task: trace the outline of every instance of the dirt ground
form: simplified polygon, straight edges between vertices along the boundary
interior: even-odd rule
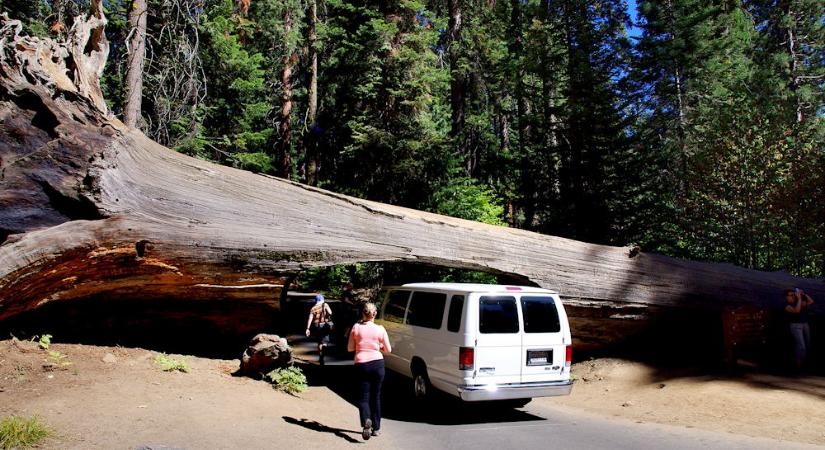
[[[231,375],[238,368],[238,360],[222,360],[183,356],[191,368],[191,373],[166,373],[153,360],[158,353],[142,349],[54,343],[51,348],[65,354],[69,365],[49,368],[45,351],[32,342],[5,340],[0,341],[0,417],[12,414],[38,415],[57,432],[41,448],[79,449],[148,448],[329,448],[331,442],[357,442],[356,409],[325,386],[313,386],[299,398],[277,392],[263,382]],[[788,378],[750,374],[735,379],[687,372],[657,371],[638,363],[609,359],[600,359],[576,364],[573,371],[577,381],[571,397],[534,400],[538,402],[551,401],[590,413],[762,437],[825,445],[825,377]],[[393,448],[392,435],[368,442],[372,448]]]
[[[638,421],[660,423],[784,440],[825,445],[825,377],[787,377],[746,371],[735,375],[707,374],[697,370],[658,370],[637,362],[604,358],[574,364],[573,371],[576,382],[572,394],[568,397],[553,399],[556,403],[570,406],[590,412],[626,418]]]

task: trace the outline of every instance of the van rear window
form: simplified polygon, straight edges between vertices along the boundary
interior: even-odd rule
[[[553,297],[522,297],[521,301],[522,305],[522,311],[524,322],[524,329],[526,333],[553,333],[560,332],[560,325],[558,313]]]
[[[479,301],[479,329],[481,333],[488,334],[519,333],[519,327],[517,307],[515,298],[511,296],[482,296]]]
[[[410,293],[410,291],[391,291],[385,307],[382,318],[388,322],[403,323]]]

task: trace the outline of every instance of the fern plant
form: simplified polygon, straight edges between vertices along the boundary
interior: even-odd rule
[[[287,368],[276,369],[270,372],[265,377],[272,382],[274,388],[292,395],[304,392],[308,389],[307,380],[301,369],[295,366],[285,367]]]

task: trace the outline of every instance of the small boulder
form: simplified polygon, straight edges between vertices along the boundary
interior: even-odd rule
[[[106,353],[102,358],[102,362],[109,364],[114,364],[118,362],[117,358],[114,354],[110,353]]]
[[[248,347],[241,358],[239,373],[245,375],[259,377],[275,369],[286,367],[292,362],[292,353],[285,339],[273,334],[258,334],[251,341]]]

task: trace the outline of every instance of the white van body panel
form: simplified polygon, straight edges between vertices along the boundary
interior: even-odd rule
[[[571,386],[569,365],[565,362],[567,348],[571,343],[568,319],[558,294],[550,290],[530,287],[456,283],[416,283],[388,288],[380,297],[381,313],[377,322],[386,326],[394,351],[386,356],[386,368],[411,377],[414,361],[425,365],[430,383],[435,388],[468,401],[510,399],[569,394]],[[428,310],[428,326],[418,326],[407,322],[417,322],[409,314],[414,308],[420,314],[426,303],[423,297],[432,298],[433,310]],[[482,326],[482,303],[487,316],[511,318],[516,313],[518,327],[505,320],[506,329],[495,329],[496,321],[488,319],[489,324]],[[474,361],[473,370],[459,370],[460,347],[473,348]],[[558,324],[531,320],[525,309],[540,318],[548,311],[558,316]],[[397,302],[388,310],[387,305],[392,291],[409,291],[405,309],[400,307],[404,295],[400,292],[394,294]],[[460,311],[460,321],[450,320],[453,301],[453,316]],[[439,313],[441,318],[439,327],[435,327]]]

